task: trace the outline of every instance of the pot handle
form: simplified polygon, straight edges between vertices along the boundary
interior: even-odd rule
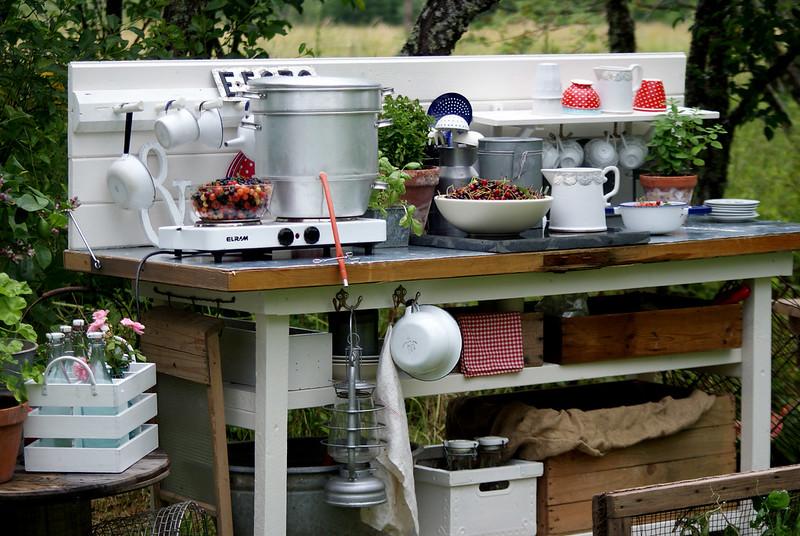
[[[385,87],[381,87],[380,92],[381,90],[381,96],[383,97],[394,94],[394,89],[393,87],[383,86]]]
[[[388,183],[384,181],[381,181],[377,180],[372,183],[371,188],[374,190],[386,190],[388,187]]]
[[[601,175],[605,178],[606,173],[613,170],[614,176],[614,186],[612,190],[608,193],[604,195],[604,199],[607,201],[612,197],[618,193],[620,188],[620,178],[619,169],[615,166],[607,166],[601,171]]]
[[[393,119],[385,118],[386,119],[381,119],[376,121],[375,123],[375,127],[377,128],[381,128],[386,127],[393,125]]]

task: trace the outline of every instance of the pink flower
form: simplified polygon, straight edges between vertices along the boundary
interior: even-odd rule
[[[89,377],[88,372],[86,367],[81,365],[78,363],[73,363],[73,373],[76,378],[82,382],[88,381]],[[81,358],[84,362],[88,364],[88,360],[85,358]]]
[[[142,324],[125,317],[119,322],[125,327],[131,328],[137,335],[143,335],[144,333],[145,326]]]
[[[108,310],[97,310],[92,314],[93,322],[87,327],[87,332],[93,332],[102,331],[102,329],[105,325],[107,316],[109,312]]]

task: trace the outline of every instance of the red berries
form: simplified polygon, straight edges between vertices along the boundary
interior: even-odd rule
[[[539,191],[533,191],[527,188],[518,186],[513,184],[508,180],[490,180],[477,178],[473,178],[468,185],[458,188],[449,188],[446,197],[456,199],[487,200],[512,200],[535,199],[541,199],[545,196]]]

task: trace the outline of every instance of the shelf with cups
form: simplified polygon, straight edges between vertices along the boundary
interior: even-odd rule
[[[568,124],[603,124],[622,123],[645,122],[652,121],[664,115],[667,112],[654,112],[634,111],[630,113],[567,113],[548,115],[537,114],[530,109],[518,109],[520,110],[473,111],[473,123],[499,129],[503,127],[529,127]],[[719,113],[714,111],[700,110],[698,115],[702,119],[719,119]]]

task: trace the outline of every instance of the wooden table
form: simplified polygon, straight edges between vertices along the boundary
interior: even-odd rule
[[[121,473],[109,474],[66,473],[40,473],[26,472],[22,466],[18,466],[13,479],[0,485],[0,516],[3,534],[50,535],[68,536],[89,534],[91,530],[91,500],[139,489],[160,482],[169,474],[169,459],[163,451],[155,450]]]
[[[363,297],[362,308],[391,308],[393,292],[401,283],[411,296],[420,291],[423,303],[445,303],[516,298],[748,279],[753,292],[744,305],[742,348],[619,360],[569,365],[546,364],[520,373],[467,379],[455,372],[436,382],[403,379],[404,395],[413,396],[636,374],[687,368],[706,367],[742,378],[741,470],[769,467],[771,363],[771,277],[792,274],[792,251],[800,248],[800,225],[758,221],[748,224],[719,224],[702,217],[692,217],[681,231],[662,237],[652,237],[650,244],[530,253],[494,254],[418,247],[379,250],[348,267],[351,297]],[[231,424],[250,427],[256,430],[255,534],[280,534],[286,523],[286,410],[329,403],[335,395],[330,387],[288,391],[289,315],[333,311],[332,298],[341,287],[336,264],[312,262],[311,258],[241,262],[233,258],[217,264],[205,257],[177,259],[165,255],[148,261],[141,274],[143,294],[163,300],[190,302],[196,298],[216,300],[226,308],[253,313],[256,325],[256,376],[253,390],[225,387],[226,414]],[[96,250],[103,267],[95,271],[86,251],[66,251],[65,262],[67,269],[133,279],[140,261],[152,248]]]

